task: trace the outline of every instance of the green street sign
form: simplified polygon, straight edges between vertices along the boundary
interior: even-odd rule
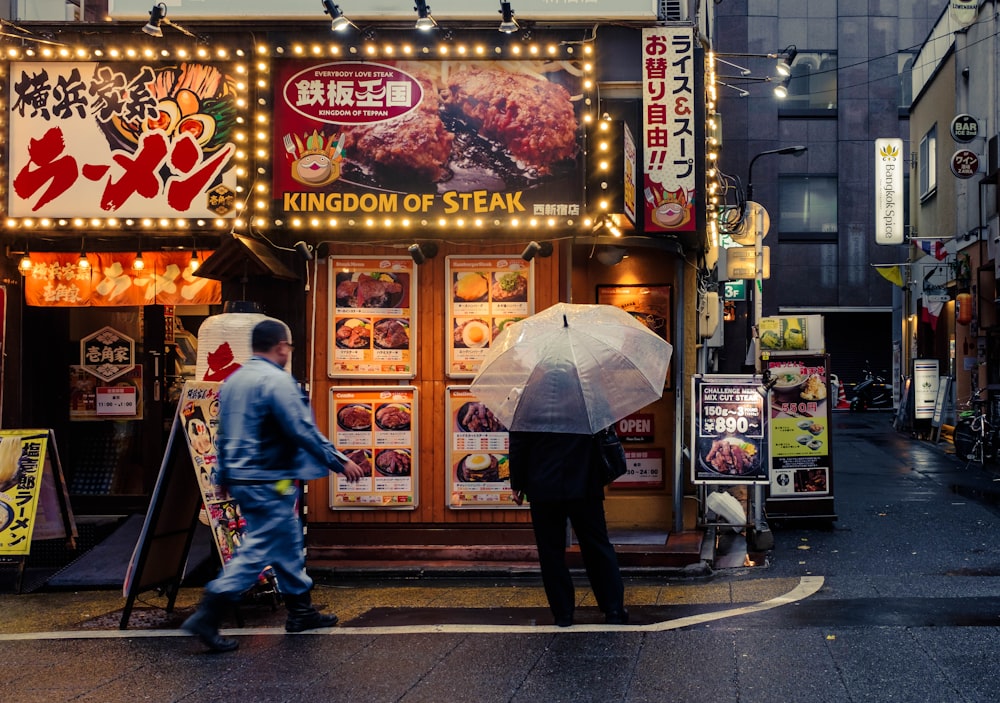
[[[724,285],[724,300],[741,301],[746,300],[746,280],[742,279],[738,280],[725,281]]]

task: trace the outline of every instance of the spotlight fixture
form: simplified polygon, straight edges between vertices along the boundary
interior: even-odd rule
[[[158,37],[162,37],[163,33],[160,25],[166,17],[167,11],[165,3],[159,3],[154,5],[149,13],[150,19],[142,29],[143,32],[151,36]]]
[[[776,70],[779,75],[787,77],[791,75],[791,66],[798,53],[795,45],[788,45],[779,55],[780,57],[776,65]]]
[[[525,261],[531,261],[540,250],[540,244],[535,241],[530,241],[521,254],[521,258]]]
[[[415,24],[415,28],[422,31],[427,31],[432,29],[438,25],[431,15],[431,9],[427,4],[426,0],[417,0],[414,9],[417,12],[418,18]]]
[[[300,240],[293,245],[294,250],[306,261],[311,261],[315,258],[313,253],[314,248],[305,241]]]
[[[432,242],[426,242],[422,244],[415,243],[409,246],[407,250],[415,264],[420,265],[424,263],[429,259],[434,258],[438,252],[438,245]]]
[[[330,15],[332,21],[331,26],[332,31],[342,32],[355,25],[347,18],[343,14],[338,5],[332,0],[321,0],[326,14]]]
[[[514,17],[514,12],[511,7],[511,3],[507,2],[501,1],[499,11],[502,16],[502,20],[497,30],[508,34],[518,32],[519,26]]]
[[[194,34],[180,26],[171,22],[167,17],[167,7],[165,3],[161,2],[153,5],[149,13],[150,17],[149,21],[143,26],[142,31],[148,35],[159,38],[163,36],[162,25],[171,26],[178,31],[192,38],[198,38]]]
[[[773,90],[773,94],[780,99],[785,99],[788,95],[788,88],[790,80],[790,76],[786,76],[785,78],[776,84]]]
[[[595,254],[598,261],[606,266],[613,266],[619,264],[625,258],[627,258],[627,249],[621,247],[611,246],[606,246]]]

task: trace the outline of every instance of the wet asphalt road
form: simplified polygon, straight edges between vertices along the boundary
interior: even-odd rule
[[[835,414],[833,434],[835,507],[839,519],[831,525],[774,524],[775,547],[764,566],[724,570],[698,580],[669,574],[628,578],[626,598],[638,624],[620,627],[601,626],[581,582],[581,624],[564,630],[545,625],[544,597],[534,579],[453,583],[337,583],[317,590],[317,601],[334,604],[345,625],[322,633],[285,636],[281,630],[281,613],[249,612],[237,652],[214,656],[174,629],[177,621],[116,631],[121,595],[109,593],[0,595],[0,610],[8,624],[0,628],[0,699],[7,701],[406,701],[713,701],[753,702],[874,701],[954,702],[1000,700],[1000,512],[993,498],[999,484],[991,471],[965,466],[939,446],[891,430],[889,413]],[[198,597],[197,589],[185,589],[179,602],[182,613]]]

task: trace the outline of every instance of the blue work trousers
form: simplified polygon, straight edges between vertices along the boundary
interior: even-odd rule
[[[274,483],[261,484],[233,484],[228,487],[232,497],[239,505],[247,527],[244,540],[237,549],[235,557],[226,564],[218,577],[206,586],[206,591],[234,601],[245,591],[254,586],[265,567],[270,566],[274,569],[280,591],[285,594],[299,595],[311,590],[314,581],[306,574],[303,531],[297,508],[298,491],[279,492]]]

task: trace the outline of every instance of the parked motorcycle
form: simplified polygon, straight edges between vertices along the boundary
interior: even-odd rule
[[[870,369],[870,364],[867,360],[862,370],[863,378],[854,388],[854,394],[850,402],[850,411],[863,411],[871,408],[876,409],[888,409],[893,407],[892,389],[887,384],[884,376],[875,373]]]

